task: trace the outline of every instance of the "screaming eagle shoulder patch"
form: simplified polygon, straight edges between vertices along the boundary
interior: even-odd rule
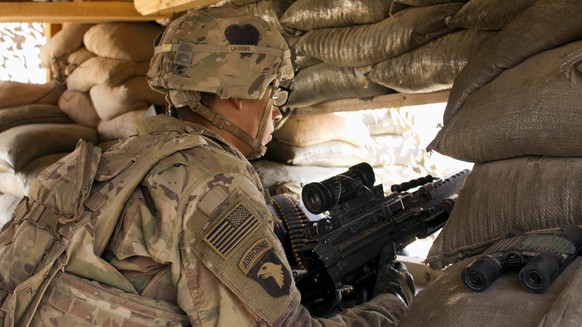
[[[280,261],[268,239],[262,238],[253,244],[244,254],[239,264],[240,269],[244,272],[246,276],[251,278],[258,282],[272,297],[281,297],[289,294],[291,282],[291,275],[285,265]]]

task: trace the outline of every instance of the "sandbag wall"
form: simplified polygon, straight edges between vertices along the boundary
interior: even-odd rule
[[[573,0],[536,1],[511,21],[471,59],[456,79],[444,115],[444,125],[428,148],[456,159],[476,163],[461,192],[450,218],[431,249],[427,260],[434,268],[441,268],[467,257],[480,253],[513,229],[528,231],[558,228],[567,224],[582,224],[582,129],[582,2]]]
[[[100,24],[69,24],[51,38],[41,50],[41,61],[51,72],[52,79],[44,85],[3,81],[0,85],[0,225],[7,220],[19,199],[27,193],[31,182],[42,170],[73,150],[80,138],[104,147],[110,142],[133,133],[133,121],[154,112],[152,105],[165,105],[163,94],[150,90],[145,77],[153,51],[153,40],[164,28],[156,23],[104,23]]]
[[[460,70],[485,41],[497,33],[499,28],[474,28],[447,24],[468,2],[444,1],[414,1],[354,0],[344,1],[341,6],[330,0],[264,0],[249,4],[241,4],[237,7],[267,19],[288,38],[296,54],[297,73],[290,87],[293,91],[288,106],[295,108],[310,107],[326,101],[350,98],[366,98],[398,92],[413,93],[425,93],[449,89]],[[350,108],[337,108],[337,112],[317,113],[291,116],[279,131],[275,132],[273,141],[269,144],[266,158],[268,167],[278,166],[277,172],[288,170],[291,177],[301,170],[302,182],[316,180],[363,161],[372,164],[377,172],[379,182],[389,185],[434,172],[425,151],[421,149],[411,120],[395,108],[361,112],[339,113]],[[272,179],[261,164],[255,164],[268,186]],[[370,126],[369,121],[393,126],[391,130],[380,130],[375,126]],[[322,176],[314,176],[314,172],[323,172]]]

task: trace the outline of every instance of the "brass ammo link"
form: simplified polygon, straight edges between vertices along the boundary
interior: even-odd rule
[[[299,268],[304,269],[305,268],[298,253],[300,248],[304,245],[305,241],[304,230],[309,220],[308,219],[303,211],[297,204],[293,198],[286,194],[281,194],[284,199],[285,204],[280,201],[274,201],[282,217],[282,219],[289,234],[293,254]]]

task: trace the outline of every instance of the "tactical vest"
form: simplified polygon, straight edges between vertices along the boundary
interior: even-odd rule
[[[74,151],[46,169],[31,185],[29,196],[22,199],[15,210],[13,217],[0,231],[0,326],[22,326],[35,325],[35,312],[52,296],[62,299],[80,298],[79,303],[102,303],[84,314],[104,317],[113,312],[130,318],[132,323],[171,325],[189,324],[184,313],[175,305],[143,298],[137,294],[125,291],[128,285],[116,285],[116,280],[123,281],[119,272],[100,257],[110,238],[125,203],[140,182],[160,160],[176,152],[208,144],[201,135],[174,131],[133,136],[124,140],[105,153],[81,139]],[[80,310],[74,303],[66,303],[71,310]],[[81,278],[89,271],[93,281]],[[100,277],[113,283],[101,284]],[[95,325],[102,325],[104,321],[91,321]],[[52,315],[47,312],[37,312],[41,314]]]

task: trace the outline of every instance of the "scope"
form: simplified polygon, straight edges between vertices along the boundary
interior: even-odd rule
[[[336,175],[321,182],[315,182],[306,184],[303,188],[302,193],[302,200],[305,208],[313,214],[319,214],[328,210],[337,204],[346,201],[356,194],[362,187],[369,188],[373,188],[375,181],[375,174],[372,167],[366,161],[349,168],[346,172]]]

